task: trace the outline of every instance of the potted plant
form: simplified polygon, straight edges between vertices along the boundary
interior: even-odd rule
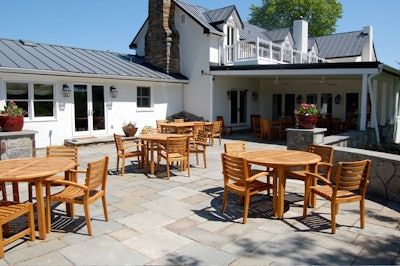
[[[296,126],[297,128],[308,129],[314,129],[317,122],[317,117],[318,111],[315,105],[313,104],[302,103],[299,109],[298,110],[294,110],[294,114],[296,115]]]
[[[133,137],[136,133],[138,129],[136,126],[136,122],[129,121],[128,123],[124,121],[123,126],[122,128],[124,133],[126,137]]]
[[[26,114],[26,111],[22,108],[17,106],[17,104],[13,101],[11,101],[5,106],[3,111],[1,111],[0,120],[0,125],[3,131],[9,132],[16,131],[21,131],[23,127],[24,123],[24,114]]]

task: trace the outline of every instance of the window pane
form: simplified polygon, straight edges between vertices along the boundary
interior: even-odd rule
[[[23,99],[28,100],[28,84],[26,83],[6,83],[7,94],[7,98],[8,100]]]
[[[137,90],[137,106],[140,107],[150,107],[151,104],[150,89],[149,87],[138,87]]]
[[[53,116],[53,102],[34,102],[34,116],[37,117],[44,117]]]
[[[53,100],[53,85],[51,84],[34,84],[34,99],[49,99]]]

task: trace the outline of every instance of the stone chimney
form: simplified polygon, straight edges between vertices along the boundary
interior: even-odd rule
[[[175,73],[180,73],[180,57],[179,44],[180,40],[179,33],[175,27],[175,3],[171,0],[149,0],[148,29],[145,38],[145,61],[155,66],[165,72],[170,74]]]
[[[298,20],[294,21],[293,26],[293,36],[295,44],[295,48],[303,53],[307,53],[308,51],[308,22],[300,18],[300,20]]]

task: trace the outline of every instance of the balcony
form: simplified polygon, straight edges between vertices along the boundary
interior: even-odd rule
[[[289,47],[287,47],[257,38],[256,40],[250,40],[238,42],[236,45],[229,46],[225,46],[224,51],[224,65],[237,65],[268,64],[305,64],[326,62],[326,60],[317,56],[295,50]]]

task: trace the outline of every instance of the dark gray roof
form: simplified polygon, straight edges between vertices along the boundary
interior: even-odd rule
[[[24,70],[37,70],[84,74],[91,74],[132,77],[152,79],[172,80],[176,80],[176,78],[156,70],[149,65],[145,65],[142,59],[133,55],[123,54],[113,52],[76,48],[71,47],[38,43],[27,41],[4,39],[0,39],[0,69],[4,68]]]
[[[266,31],[265,29],[248,23],[244,23],[244,28],[239,30],[240,39],[243,40],[247,40],[251,39],[253,40],[258,37],[263,39],[265,40],[272,41],[272,40],[267,33],[267,29]]]
[[[291,34],[290,32],[290,28],[282,28],[284,29],[279,29],[267,31],[267,33],[270,38],[273,42],[283,42],[287,36]]]
[[[315,40],[317,43],[319,50],[319,56],[327,59],[332,58],[337,58],[354,56],[358,56],[362,54],[362,50],[366,41],[368,40],[368,35],[360,31],[355,31],[353,32],[341,33],[324,36],[314,37],[309,38],[309,43]]]

